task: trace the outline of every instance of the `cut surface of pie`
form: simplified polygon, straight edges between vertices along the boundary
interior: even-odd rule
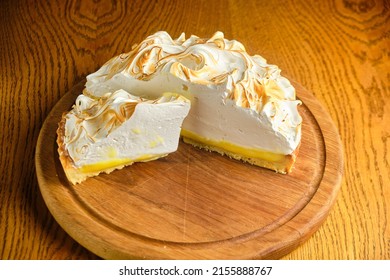
[[[161,31],[148,37],[129,52],[117,56],[108,61],[95,73],[88,75],[84,95],[97,99],[101,98],[105,93],[123,89],[136,96],[150,99],[159,98],[163,92],[176,92],[191,101],[191,108],[182,125],[181,135],[184,141],[197,147],[223,154],[236,159],[284,173],[290,172],[296,159],[300,145],[302,120],[297,107],[301,102],[296,99],[295,89],[287,79],[280,75],[280,70],[277,66],[268,64],[264,58],[258,55],[250,56],[242,44],[235,40],[226,40],[222,32],[216,32],[211,38],[205,39],[193,35],[186,39],[184,34],[173,40],[168,33]]]
[[[134,96],[123,90],[119,90],[111,93],[106,93],[97,99],[83,95],[79,95],[71,111],[63,114],[57,132],[58,149],[62,166],[69,181],[73,184],[79,183],[90,177],[95,176],[102,172],[109,173],[116,169],[120,169],[135,162],[143,162],[153,160],[164,156],[177,150],[182,123],[190,108],[190,103],[186,98],[173,93],[163,93],[158,99],[148,100]]]

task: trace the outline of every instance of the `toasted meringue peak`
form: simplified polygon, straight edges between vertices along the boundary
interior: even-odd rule
[[[283,100],[295,100],[295,90],[287,79],[280,75],[280,70],[277,66],[268,64],[264,58],[258,55],[250,56],[241,43],[235,40],[226,40],[222,32],[217,32],[209,39],[202,39],[193,35],[186,40],[184,33],[177,39],[172,39],[166,31],[160,31],[148,37],[139,44],[134,46],[130,52],[114,57],[105,64],[105,71],[98,77],[100,81],[110,79],[115,75],[122,72],[139,80],[149,80],[161,72],[167,72],[183,80],[203,85],[214,86],[226,84],[226,93],[228,97],[235,100],[238,106],[251,108],[255,110],[260,110],[266,102],[270,102],[274,99]],[[94,82],[89,78],[89,84]]]

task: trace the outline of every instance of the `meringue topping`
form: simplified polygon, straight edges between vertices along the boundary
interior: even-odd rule
[[[147,100],[132,95],[123,90],[119,90],[112,93],[107,93],[98,99],[92,98],[82,94],[78,96],[72,110],[66,114],[65,131],[63,141],[65,149],[76,167],[86,166],[100,166],[102,162],[121,163],[143,160],[147,157],[154,158],[158,155],[165,155],[177,149],[181,125],[190,108],[190,104],[188,100],[176,94],[166,93],[156,100]]]
[[[237,142],[248,147],[258,147],[263,150],[285,154],[291,154],[297,147],[300,141],[302,120],[298,112],[297,106],[302,103],[295,97],[295,89],[288,80],[281,75],[279,67],[267,63],[265,59],[258,55],[250,56],[242,44],[235,40],[226,40],[222,32],[216,32],[209,40],[192,35],[187,40],[184,33],[174,40],[167,32],[161,31],[148,37],[140,43],[134,46],[130,52],[119,55],[111,59],[96,72],[88,76],[84,95],[99,97],[108,91],[114,91],[122,88],[137,96],[154,98],[165,91],[176,92],[190,99],[192,103],[190,113],[183,124],[183,128],[193,133],[220,141]],[[240,127],[240,130],[228,131],[233,127]],[[202,129],[202,123],[211,129]],[[255,131],[266,131],[262,135]]]

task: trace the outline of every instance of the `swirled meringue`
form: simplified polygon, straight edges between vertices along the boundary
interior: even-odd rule
[[[280,75],[280,70],[277,66],[268,64],[264,58],[258,55],[250,56],[242,44],[235,40],[226,40],[222,32],[216,32],[209,40],[192,35],[187,40],[183,32],[177,39],[172,39],[168,33],[161,31],[148,37],[140,43],[134,46],[130,52],[119,55],[111,59],[96,72],[87,76],[85,95],[98,98],[107,92],[123,89],[137,96],[149,98],[156,98],[166,91],[180,93],[191,101],[191,109],[183,124],[182,136],[190,142],[203,143],[208,149],[217,151],[257,164],[254,160],[246,160],[255,157],[276,162],[279,155],[292,156],[294,161],[301,137],[301,120],[297,106],[302,103],[296,99],[294,88],[288,80]],[[253,155],[236,156],[251,150],[259,151]],[[284,173],[291,169],[291,164],[286,168],[277,170]],[[273,156],[267,158],[267,152]]]

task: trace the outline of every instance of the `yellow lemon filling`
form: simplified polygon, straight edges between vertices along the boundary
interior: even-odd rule
[[[181,134],[184,138],[188,138],[194,141],[202,144],[206,146],[216,147],[224,150],[228,152],[242,156],[248,158],[256,158],[266,160],[266,161],[277,162],[283,161],[286,155],[274,153],[267,151],[246,147],[241,146],[231,143],[227,141],[221,141],[205,138],[194,133],[190,131],[182,129]]]
[[[126,158],[121,158],[111,159],[94,163],[85,165],[79,168],[80,171],[84,173],[93,173],[100,172],[111,169],[114,169],[121,166],[129,165],[135,162],[140,162],[153,160],[161,157],[166,155],[157,155],[145,154],[134,159]]]

